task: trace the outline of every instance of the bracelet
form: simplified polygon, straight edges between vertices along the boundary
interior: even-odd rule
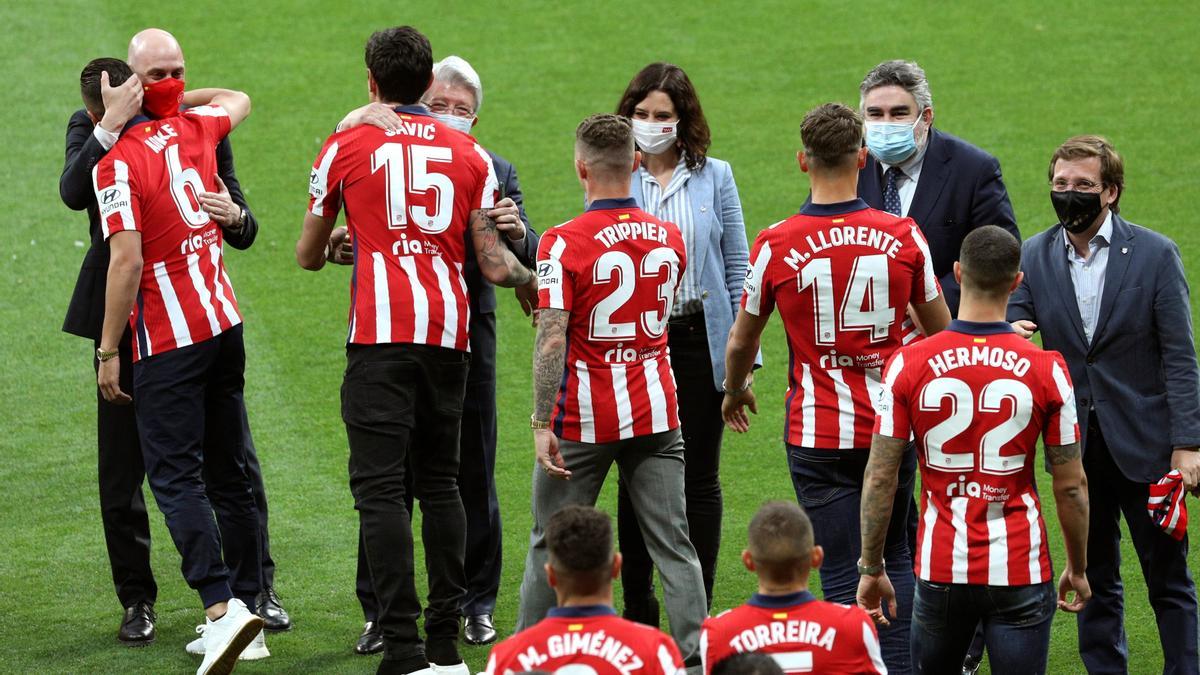
[[[722,387],[725,393],[735,395],[742,394],[751,388],[753,382],[752,378],[747,378],[741,387],[730,389],[727,383],[727,380],[723,380]]]
[[[878,564],[870,565],[865,565],[861,558],[857,562],[857,568],[860,575],[867,576],[875,576],[883,572],[885,565],[884,561],[882,559]]]
[[[531,415],[530,420],[530,425],[531,429],[536,430],[540,430],[549,429],[551,426],[551,421],[545,421],[539,420],[533,415]]]

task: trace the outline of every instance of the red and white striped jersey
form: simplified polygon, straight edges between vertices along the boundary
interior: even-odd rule
[[[675,383],[670,364],[666,330],[678,282],[686,264],[685,247],[678,226],[657,219],[637,207],[633,199],[594,201],[583,215],[547,231],[540,239],[538,252],[539,308],[565,310],[570,312],[563,383],[554,409],[553,430],[558,438],[589,443],[604,443],[673,430],[679,426]]]
[[[402,127],[393,133],[366,124],[330,135],[317,158],[310,177],[310,213],[331,220],[344,208],[353,245],[354,267],[351,285],[348,342],[355,344],[412,343],[468,351],[469,301],[463,270],[469,238],[467,230],[471,211],[493,207],[498,186],[490,156],[469,136],[440,123],[419,106],[397,107]]]
[[[838,204],[806,205],[799,214],[765,229],[754,239],[741,307],[752,315],[765,316],[778,306],[787,337],[790,359],[784,430],[785,443],[815,449],[869,449],[875,413],[872,403],[880,388],[881,370],[887,358],[902,344],[907,307],[911,303],[922,304],[938,298],[940,291],[926,240],[914,221],[869,208],[865,202],[858,200]]]
[[[618,617],[610,606],[553,607],[544,620],[496,645],[490,653],[484,675],[510,675],[531,671],[574,673],[581,675],[684,675],[685,671],[679,651],[673,640],[657,629]]]
[[[770,655],[786,674],[823,673],[883,675],[887,673],[873,621],[862,608],[816,600],[809,591],[779,596],[756,595],[746,604],[705,620],[702,627],[700,648],[704,675],[710,675],[714,666],[722,660],[737,653],[758,652]]]
[[[875,434],[908,440],[915,433],[921,474],[922,501],[914,563],[918,577],[931,582],[1004,586],[1025,585],[1050,581],[1052,574],[1047,536],[1035,483],[1035,456],[1039,434],[1047,445],[1067,445],[1078,441],[1077,413],[1072,385],[1064,360],[1058,352],[1044,351],[1014,333],[1009,323],[978,323],[954,320],[947,330],[898,351],[886,367]]]
[[[141,232],[143,270],[131,318],[134,361],[210,339],[243,321],[222,258],[223,231],[198,204],[201,191],[217,192],[215,147],[232,128],[227,112],[219,106],[208,105],[192,108],[170,118],[132,123],[92,171],[104,239],[126,230]]]

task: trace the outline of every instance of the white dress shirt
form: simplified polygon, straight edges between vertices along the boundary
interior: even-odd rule
[[[1085,259],[1077,253],[1065,230],[1063,232],[1071,279],[1073,284],[1078,307],[1088,344],[1092,341],[1098,320],[1099,308],[1103,294],[1106,270],[1112,233],[1112,215],[1110,211],[1100,228],[1089,242],[1089,256]]]

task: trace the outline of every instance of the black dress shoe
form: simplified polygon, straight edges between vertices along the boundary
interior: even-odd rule
[[[289,615],[282,606],[278,596],[271,586],[261,591],[256,598],[256,606],[255,613],[264,620],[264,629],[271,632],[291,630],[292,625]]]
[[[497,638],[497,633],[494,627],[491,614],[481,614],[467,617],[464,629],[464,641],[469,644],[476,645],[483,645],[493,643]]]
[[[362,655],[367,655],[379,653],[384,650],[384,643],[381,629],[377,622],[373,621],[367,621],[354,649],[355,653]]]
[[[640,599],[626,596],[623,617],[628,620],[658,628],[660,624],[660,608],[656,596],[650,595]]]
[[[156,616],[151,602],[142,601],[133,604],[125,609],[122,623],[117,635],[118,641],[127,646],[139,647],[148,645],[154,642],[156,637]]]

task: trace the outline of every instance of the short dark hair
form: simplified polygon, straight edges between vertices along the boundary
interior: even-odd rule
[[[792,581],[798,566],[807,569],[814,544],[814,535],[811,523],[803,509],[794,502],[786,501],[770,501],[763,504],[751,520],[748,533],[748,548],[760,576],[771,582],[787,583]]]
[[[683,69],[676,65],[664,62],[656,62],[646,66],[634,77],[623,94],[617,109],[617,114],[632,119],[636,106],[654,91],[662,91],[670,98],[678,114],[677,139],[682,149],[682,155],[689,170],[697,171],[704,166],[711,141],[711,134],[694,86]]]
[[[809,164],[819,169],[831,169],[844,168],[852,164],[863,142],[863,125],[861,117],[852,109],[840,103],[826,103],[808,112],[801,125],[801,138]]]
[[[985,225],[972,231],[965,237],[961,246],[959,260],[962,273],[962,287],[992,297],[1006,297],[1020,269],[1021,245],[1011,233],[996,225]]]
[[[719,661],[712,667],[711,675],[784,675],[782,668],[770,655],[758,652],[744,652],[731,655]]]
[[[1109,208],[1114,213],[1119,213],[1119,202],[1124,189],[1124,161],[1106,137],[1095,135],[1079,135],[1069,139],[1057,148],[1051,158],[1048,170],[1048,179],[1053,180],[1056,162],[1061,159],[1071,161],[1095,157],[1099,158],[1101,167],[1100,178],[1104,187],[1113,186],[1117,187],[1117,195]]]
[[[81,95],[86,109],[94,115],[102,116],[105,111],[101,88],[101,73],[108,72],[109,86],[114,87],[122,84],[133,76],[133,72],[126,62],[117,58],[104,57],[91,60],[82,70],[80,76]]]
[[[608,177],[628,179],[628,174],[632,167],[634,152],[634,142],[631,125],[628,119],[614,114],[594,114],[583,120],[576,129],[576,151],[589,168],[604,174]]]
[[[400,26],[374,32],[365,45],[365,62],[377,86],[379,95],[384,101],[401,104],[411,104],[417,102],[430,84],[433,60],[430,42],[421,32],[410,26]]]
[[[599,591],[611,581],[613,557],[613,540],[611,523],[608,515],[592,507],[577,505],[570,505],[556,512],[549,520],[546,527],[546,539],[550,564],[560,578],[568,584],[572,592],[580,594],[591,594]]]

